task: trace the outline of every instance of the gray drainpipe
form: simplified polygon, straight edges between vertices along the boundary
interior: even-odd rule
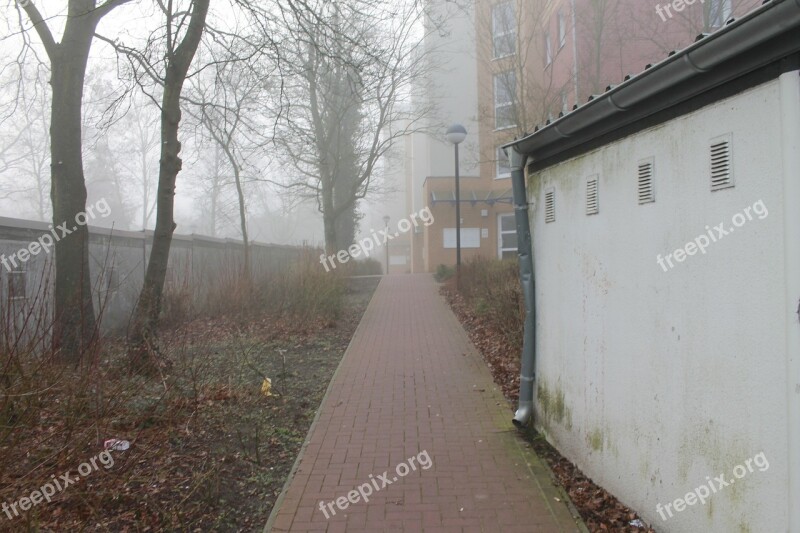
[[[519,406],[512,421],[516,427],[521,428],[527,425],[533,414],[533,390],[535,375],[535,301],[532,254],[531,236],[525,178],[525,168],[528,157],[520,153],[514,147],[510,147],[505,150],[509,158],[512,174],[513,199],[515,207],[515,216],[518,239],[518,244],[520,279],[523,292],[526,313],[521,360],[521,368],[519,402]]]

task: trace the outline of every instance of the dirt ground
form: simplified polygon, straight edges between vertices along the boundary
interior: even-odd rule
[[[93,432],[69,441],[79,443],[68,454],[44,448],[54,440],[46,435],[67,431],[64,427],[48,427],[46,408],[23,442],[33,443],[30,450],[0,446],[8,461],[0,473],[0,502],[15,502],[47,483],[51,474],[71,471],[72,478],[81,462],[102,453],[104,440],[111,437],[131,441],[130,450],[111,452],[115,463],[109,468],[102,467],[57,494],[51,503],[43,502],[17,518],[0,514],[0,531],[262,531],[314,418],[316,410],[377,285],[377,278],[351,281],[343,311],[337,321],[323,320],[313,323],[275,319],[266,315],[245,321],[235,316],[198,320],[161,335],[175,366],[168,380],[135,381],[131,378],[118,378],[116,408],[92,414]],[[112,361],[104,371],[110,376],[119,374]],[[263,388],[266,377],[273,381],[269,391]],[[55,403],[65,403],[54,390]]]

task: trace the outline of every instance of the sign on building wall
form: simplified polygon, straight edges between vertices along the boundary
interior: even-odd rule
[[[480,228],[461,228],[461,248],[480,248],[480,239],[481,233]],[[456,228],[443,228],[443,241],[445,249],[456,249]]]

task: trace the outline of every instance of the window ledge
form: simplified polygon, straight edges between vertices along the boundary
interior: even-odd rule
[[[493,62],[498,62],[502,60],[512,58],[516,56],[517,55],[516,51],[506,55],[493,57],[491,60]]]

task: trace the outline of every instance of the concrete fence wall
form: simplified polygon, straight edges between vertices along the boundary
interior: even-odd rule
[[[90,266],[94,299],[98,310],[102,309],[104,330],[124,329],[128,322],[143,284],[145,270],[152,246],[153,232],[128,232],[90,226]],[[51,225],[47,223],[0,217],[0,259],[5,261],[0,267],[0,299],[20,317],[33,306],[50,306],[54,276],[54,251],[41,252],[22,263],[16,254],[46,234],[50,234]],[[202,296],[214,281],[234,276],[243,267],[244,247],[242,241],[199,236],[174,235],[167,275],[167,288],[190,288],[195,296]],[[304,248],[260,243],[251,243],[251,265],[255,277],[286,269],[301,257]]]

